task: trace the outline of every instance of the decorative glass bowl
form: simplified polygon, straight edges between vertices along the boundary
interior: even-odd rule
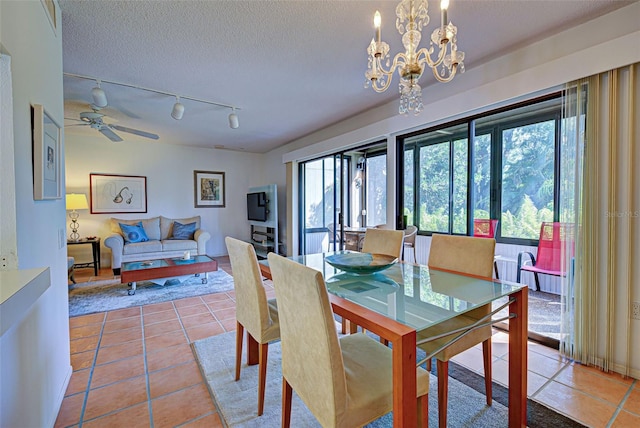
[[[347,252],[343,253],[338,253],[331,255],[325,257],[325,261],[330,265],[340,270],[348,273],[361,275],[370,274],[384,270],[390,267],[396,263],[398,259],[389,255],[366,253]]]

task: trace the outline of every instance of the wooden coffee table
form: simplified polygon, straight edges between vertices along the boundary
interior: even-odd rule
[[[183,276],[204,274],[202,278],[202,284],[207,283],[206,273],[216,271],[218,266],[217,261],[205,255],[198,255],[186,260],[181,258],[171,258],[141,261],[123,263],[121,267],[121,282],[130,284],[131,288],[128,292],[129,295],[134,295],[136,290],[136,283],[139,281],[145,281],[157,279]]]

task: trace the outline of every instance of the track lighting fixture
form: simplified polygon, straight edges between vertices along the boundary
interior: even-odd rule
[[[235,111],[240,109],[231,105],[192,97],[186,96],[178,96],[173,93],[125,83],[100,79],[93,77],[69,73],[62,73],[66,76],[76,78],[96,81],[97,86],[93,88],[91,92],[93,100],[93,106],[99,108],[106,107],[108,103],[106,95],[104,91],[101,87],[101,83],[106,83],[145,91],[175,97],[175,101],[171,113],[171,117],[176,120],[181,120],[184,114],[185,107],[180,101],[181,98],[200,103],[231,109],[233,111],[228,115],[229,126],[233,129],[237,129],[239,125],[238,115]]]
[[[180,97],[176,96],[176,101],[174,105],[172,110],[171,115],[175,120],[181,120],[183,116],[184,112],[185,109],[183,104],[181,103],[180,102]]]
[[[96,80],[97,86],[93,88],[91,92],[93,100],[93,104],[97,107],[102,108],[108,106],[108,101],[106,95],[104,91],[100,86],[100,80]]]
[[[234,106],[232,109],[232,113],[228,115],[230,116],[228,117],[229,121],[229,124],[230,128],[235,129],[237,129],[239,126],[239,120],[237,115],[235,111],[236,110]]]

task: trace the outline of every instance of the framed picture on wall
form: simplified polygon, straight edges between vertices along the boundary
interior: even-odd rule
[[[194,192],[195,208],[210,207],[225,207],[225,172],[200,171],[194,171]]]
[[[146,176],[129,176],[110,174],[91,174],[90,176],[90,197],[91,201],[90,205],[91,213],[95,214],[114,213],[147,213]]]
[[[61,128],[47,112],[42,105],[34,104],[32,108],[33,142],[33,168],[34,190],[34,200],[61,199]]]

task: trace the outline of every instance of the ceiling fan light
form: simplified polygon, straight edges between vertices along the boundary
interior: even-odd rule
[[[233,112],[228,116],[230,129],[231,128],[233,129],[237,129],[239,126],[239,120],[237,114],[235,113],[235,109],[233,109]]]
[[[183,104],[179,102],[179,99],[177,98],[176,102],[173,107],[171,114],[172,118],[176,120],[181,120],[183,116],[185,108]]]
[[[98,86],[94,87],[91,92],[93,100],[93,104],[98,107],[102,108],[107,106],[108,105],[108,101],[105,93],[103,89],[101,88],[100,87],[98,82]]]

